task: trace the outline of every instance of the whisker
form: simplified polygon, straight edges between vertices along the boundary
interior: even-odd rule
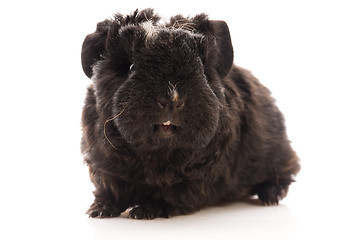
[[[194,32],[196,31],[195,27],[193,27],[195,24],[191,22],[188,21],[188,19],[180,19],[176,20],[173,24],[172,28],[185,30],[187,31]]]
[[[129,104],[130,103],[130,99],[126,104],[124,108],[115,116],[107,119],[104,123],[103,128],[103,132],[106,139],[111,146],[115,149],[120,150],[119,148],[118,148],[111,142],[106,133],[106,127],[107,123],[112,121],[119,117],[125,110]]]

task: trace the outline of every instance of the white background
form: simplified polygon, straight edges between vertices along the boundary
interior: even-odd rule
[[[360,195],[361,73],[361,7],[357,1],[266,1],[163,1],[101,1],[1,1],[0,6],[0,174],[1,239],[164,239],[312,239],[323,239],[334,237],[345,239],[360,239]],[[250,203],[236,203],[208,208],[192,215],[149,221],[135,221],[123,217],[108,220],[90,219],[84,214],[92,201],[92,188],[79,149],[81,133],[80,128],[80,117],[86,88],[90,81],[82,71],[80,61],[81,44],[86,34],[94,31],[97,23],[117,12],[128,14],[136,8],[154,7],[156,12],[165,18],[180,13],[191,16],[203,12],[208,13],[211,19],[221,19],[227,21],[232,35],[236,64],[249,69],[271,90],[286,118],[289,136],[302,161],[302,170],[287,197],[279,206],[265,207]]]

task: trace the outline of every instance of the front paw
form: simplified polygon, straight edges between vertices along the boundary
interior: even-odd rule
[[[116,217],[120,216],[121,212],[122,212],[114,203],[107,201],[102,201],[100,202],[94,202],[86,213],[92,218],[103,218]]]
[[[279,201],[280,200],[284,198],[286,196],[288,188],[280,185],[272,184],[262,184],[259,188],[258,192],[258,196],[261,201],[262,201],[264,205],[278,205]]]
[[[169,217],[169,215],[165,209],[161,207],[157,206],[147,205],[143,205],[141,206],[135,206],[130,212],[128,217],[135,219],[147,219],[149,220],[160,217],[167,218]]]

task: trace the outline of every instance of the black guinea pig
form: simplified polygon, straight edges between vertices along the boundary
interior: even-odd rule
[[[92,217],[116,217],[130,207],[129,217],[139,219],[150,219],[192,213],[205,206],[224,201],[239,201],[256,195],[266,205],[275,204],[287,194],[288,188],[300,168],[299,159],[291,147],[286,132],[283,118],[268,90],[246,70],[233,65],[233,49],[227,24],[222,21],[210,21],[204,13],[188,19],[178,14],[165,24],[159,24],[160,18],[149,8],[126,16],[119,14],[98,24],[95,32],[86,36],[82,48],[81,59],[84,72],[93,81],[88,90],[82,117],[82,152],[95,188],[95,199],[87,213]]]

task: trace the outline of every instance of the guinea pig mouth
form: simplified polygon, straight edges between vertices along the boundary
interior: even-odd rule
[[[156,124],[154,127],[155,132],[159,134],[162,137],[170,137],[174,136],[174,134],[178,131],[179,127],[176,125],[170,123],[172,122],[168,121],[161,124]]]

